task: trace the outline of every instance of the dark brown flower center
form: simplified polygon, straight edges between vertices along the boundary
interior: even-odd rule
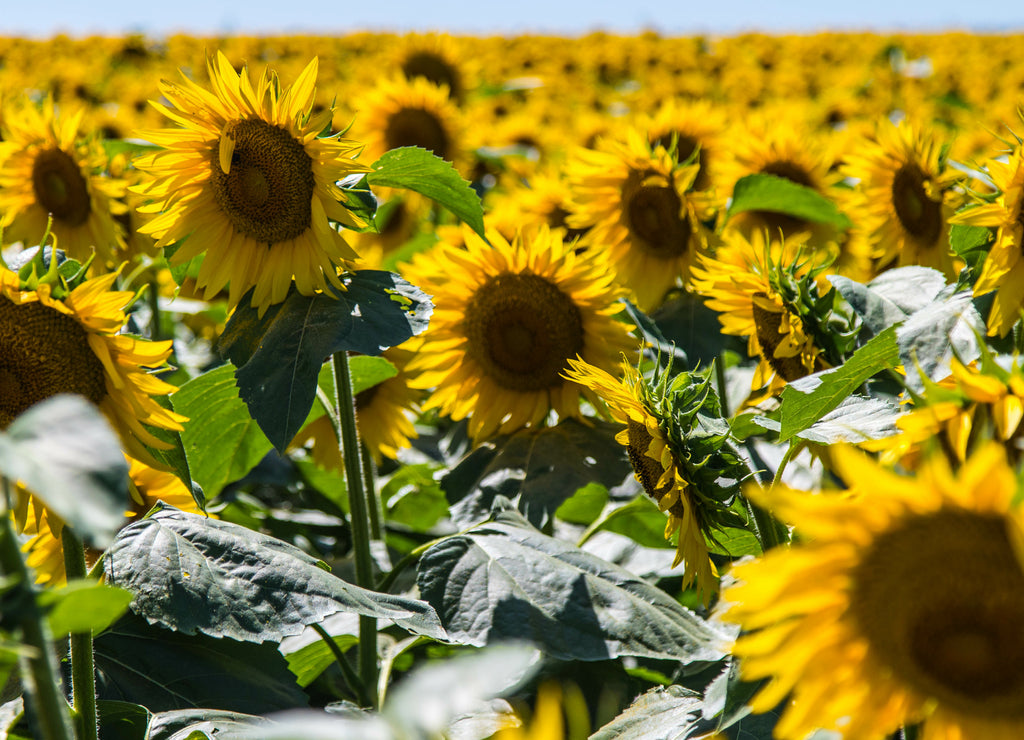
[[[438,54],[428,51],[418,51],[409,55],[402,64],[402,71],[405,77],[409,79],[421,77],[436,85],[446,85],[449,90],[449,96],[454,100],[460,100],[462,96],[461,78],[458,71]]]
[[[80,394],[97,405],[107,396],[104,366],[89,347],[87,331],[72,318],[37,302],[18,304],[0,295],[0,429],[6,428],[15,418],[34,404],[61,393]]]
[[[91,201],[86,180],[74,159],[61,149],[54,148],[39,152],[34,159],[32,171],[32,183],[37,203],[58,222],[74,227],[84,224],[88,219],[91,209]]]
[[[1024,721],[1024,571],[1010,541],[1006,520],[1000,515],[953,509],[913,516],[876,538],[854,571],[851,596],[851,612],[877,659],[922,695],[936,699],[949,708],[978,718]]]
[[[388,118],[384,133],[386,145],[389,150],[406,146],[414,146],[426,149],[442,159],[449,160],[451,156],[449,137],[442,123],[434,113],[420,108],[403,108]]]
[[[664,471],[659,462],[647,456],[647,452],[653,439],[646,427],[630,418],[627,423],[628,445],[627,451],[629,459],[638,480],[646,493],[658,503],[662,497],[671,487],[670,483],[659,488],[657,484]]]
[[[623,196],[626,225],[633,237],[639,240],[641,246],[658,258],[671,259],[686,254],[693,231],[689,222],[683,211],[683,203],[672,185],[642,184],[646,176],[642,173],[632,173],[625,186]]]
[[[928,197],[924,187],[926,180],[925,175],[916,163],[907,163],[894,175],[892,187],[892,200],[898,219],[906,231],[919,242],[930,245],[935,244],[939,239],[942,229],[941,205]]]
[[[230,124],[222,135],[235,140],[229,172],[224,172],[220,164],[217,147],[211,153],[211,187],[215,201],[237,230],[260,243],[271,245],[299,237],[310,227],[315,183],[312,160],[301,143],[286,130],[259,119],[241,119]]]
[[[504,388],[517,391],[536,391],[558,386],[564,382],[560,375],[567,368],[567,360],[583,353],[584,335],[581,314],[571,297],[562,292],[559,287],[539,275],[504,273],[492,278],[478,289],[467,305],[465,324],[469,355],[479,364],[482,370]]]
[[[781,323],[785,318],[781,311],[772,311],[763,307],[756,300],[752,302],[752,310],[758,343],[762,351],[764,358],[778,375],[789,383],[810,374],[804,364],[800,352],[792,357],[776,357],[775,353],[786,335],[780,332]],[[766,293],[757,293],[752,297],[764,299],[768,298]],[[824,369],[816,359],[815,366],[815,371]]]

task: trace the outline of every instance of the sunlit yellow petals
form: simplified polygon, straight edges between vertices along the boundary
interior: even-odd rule
[[[152,132],[150,140],[166,149],[137,159],[136,166],[149,176],[132,190],[154,201],[144,212],[157,214],[140,229],[157,240],[158,247],[180,242],[181,246],[171,259],[177,265],[205,252],[206,256],[195,283],[208,299],[228,288],[228,301],[234,306],[253,288],[252,303],[262,315],[270,304],[283,301],[292,285],[306,296],[342,287],[338,274],[357,256],[330,221],[357,228],[362,222],[339,201],[347,196],[335,185],[350,175],[369,170],[353,160],[361,145],[332,137],[318,138],[322,130],[310,128],[318,63],[314,60],[307,64],[292,87],[282,87],[275,76],[265,71],[255,84],[246,69],[236,73],[225,55],[219,52],[207,61],[212,93],[189,81],[164,88],[170,107],[163,112],[181,128]],[[329,119],[334,109],[328,109],[315,122]]]

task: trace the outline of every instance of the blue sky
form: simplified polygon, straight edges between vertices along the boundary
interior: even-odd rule
[[[623,33],[652,29],[671,36],[701,33],[731,34],[746,30],[809,32],[821,30],[970,30],[993,31],[1024,30],[1024,7],[1016,4],[954,0],[816,0],[705,0],[701,2],[674,0],[487,0],[471,3],[448,0],[357,0],[350,2],[287,0],[236,2],[220,0],[99,0],[90,4],[79,0],[5,0],[0,16],[0,34],[45,37],[61,31],[76,36],[94,33],[113,34],[136,31],[159,37],[178,31],[196,34],[248,33],[259,34],[306,32],[330,34],[361,30],[439,30],[457,33],[502,33],[545,32],[575,35],[598,29]]]

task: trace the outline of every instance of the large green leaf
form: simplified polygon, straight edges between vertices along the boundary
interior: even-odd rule
[[[921,266],[908,266],[886,271],[866,285],[841,276],[829,276],[829,280],[860,317],[873,336],[893,325],[900,323],[912,314],[933,302],[946,285],[945,276],[939,271]]]
[[[878,372],[895,367],[899,362],[900,351],[896,343],[896,330],[890,327],[873,338],[860,348],[841,366],[816,373],[788,384],[781,395],[780,423],[780,441],[787,441],[833,410],[859,386]]]
[[[937,299],[912,315],[895,331],[899,348],[900,358],[906,370],[907,386],[921,392],[924,388],[920,373],[933,380],[940,380],[949,374],[950,362],[954,356],[967,364],[979,356],[979,338],[985,336],[985,323],[973,303],[973,297],[970,291],[955,293],[944,291]]]
[[[108,627],[120,617],[128,608],[132,595],[123,589],[86,579],[73,580],[61,587],[43,591],[38,598],[40,605],[46,610],[51,632],[54,636],[75,633],[98,632]]]
[[[482,237],[484,236],[483,208],[479,197],[467,181],[463,179],[450,163],[419,147],[401,147],[387,152],[370,167],[374,170],[367,175],[367,182],[373,187],[389,187],[409,189],[424,195],[445,207]]]
[[[145,740],[194,740],[197,736],[193,734],[199,732],[209,738],[221,738],[231,733],[248,731],[269,725],[270,721],[262,717],[249,714],[208,709],[184,709],[161,712],[152,716]]]
[[[97,711],[99,718],[100,733],[103,740],[149,740],[148,729],[152,714],[144,707],[135,703],[110,700],[102,700],[97,703]]]
[[[200,633],[252,642],[279,641],[285,636],[297,634],[304,628],[342,610],[391,620],[412,632],[440,639],[447,638],[432,607],[422,601],[369,591],[332,576],[321,562],[289,544],[238,525],[163,507],[160,511],[123,529],[107,553],[104,563],[109,582],[134,592],[133,611],[156,624],[188,634]]]
[[[746,211],[767,211],[789,215],[814,223],[829,224],[844,230],[852,226],[850,221],[831,200],[811,188],[772,174],[757,173],[742,177],[736,183],[727,213],[729,218]]]
[[[511,640],[529,641],[553,658],[594,661],[626,656],[640,656],[687,662],[720,660],[723,635],[661,590],[619,567],[533,529],[516,511],[510,509],[496,513],[493,520],[443,540],[426,550],[419,565],[418,580],[421,595],[436,608],[452,639],[476,646]]]
[[[636,698],[628,708],[591,736],[588,740],[684,740],[705,735],[715,730],[715,723],[705,720],[702,715],[703,701],[701,695],[681,686],[657,687]]]
[[[885,438],[899,433],[895,423],[903,412],[892,404],[880,398],[869,398],[855,394],[847,397],[834,409],[821,417],[818,421],[794,435],[796,438],[819,444],[829,445],[843,442],[853,444]],[[776,432],[780,431],[779,421],[760,416],[755,421],[763,427]]]
[[[625,448],[613,440],[618,426],[597,420],[585,424],[575,419],[567,419],[554,427],[525,431],[488,442],[475,449],[443,478],[441,484],[451,505],[452,519],[462,527],[482,521],[489,515],[496,497],[501,496],[511,500],[534,526],[544,527],[558,508],[580,488],[595,481],[609,488],[619,484],[632,472]]]
[[[235,367],[228,364],[205,373],[183,385],[172,397],[173,409],[190,418],[181,436],[191,475],[209,498],[215,497],[227,484],[244,477],[266,454],[273,446],[250,416],[245,404],[239,397],[234,377]]]
[[[252,416],[275,447],[282,452],[307,419],[315,397],[318,376],[325,360],[336,353],[348,351],[377,356],[387,348],[397,345],[426,328],[433,307],[427,295],[394,273],[366,269],[344,277],[346,290],[305,297],[293,289],[283,303],[270,306],[261,318],[250,304],[251,292],[244,296],[219,339],[218,350],[237,367],[236,378],[240,393]]]
[[[97,684],[99,698],[138,703],[155,712],[194,708],[204,708],[257,714],[308,705],[308,697],[297,685],[283,658],[273,643],[256,644],[175,632],[148,625],[139,617],[129,613],[94,641],[98,679]]]
[[[129,498],[128,485],[128,466],[117,437],[106,419],[96,407],[81,396],[59,394],[36,404],[20,415],[0,435],[0,472],[10,480],[20,482],[75,531],[86,543],[101,549],[107,546],[122,523]]]

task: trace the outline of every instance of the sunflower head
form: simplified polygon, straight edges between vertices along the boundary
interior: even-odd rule
[[[6,108],[3,114],[4,125],[0,139],[0,222],[5,240],[29,243],[50,228],[65,252],[83,261],[96,252],[103,267],[112,266],[118,250],[124,246],[124,233],[116,218],[127,211],[121,199],[125,191],[125,180],[104,175],[108,160],[98,139],[82,131],[83,110],[58,118],[53,99],[48,97],[41,106],[27,105]]]
[[[758,232],[749,241],[737,232],[730,232],[713,257],[702,257],[699,265],[693,268],[692,289],[706,299],[707,305],[718,312],[724,333],[748,337],[748,353],[761,359],[753,382],[755,390],[768,383],[773,392],[779,390],[784,384],[839,363],[853,347],[858,327],[854,312],[821,277],[829,262],[829,255],[806,248],[806,236],[775,241]]]
[[[252,303],[262,314],[270,304],[284,301],[292,282],[304,296],[342,286],[337,273],[357,257],[337,227],[365,227],[354,195],[338,185],[348,177],[369,171],[353,160],[361,145],[334,135],[327,135],[333,115],[332,107],[313,114],[317,60],[313,58],[291,86],[284,87],[268,70],[254,83],[245,67],[238,73],[220,52],[207,65],[213,93],[186,78],[181,84],[163,82],[160,88],[168,104],[161,109],[180,127],[141,132],[141,136],[164,149],[137,159],[136,166],[149,177],[133,189],[151,202],[139,210],[153,216],[140,230],[155,237],[159,247],[177,246],[170,260],[177,265],[204,254],[196,282],[209,298],[228,285],[230,304],[236,305],[246,291],[253,288]]]
[[[477,441],[544,423],[552,411],[560,417],[578,416],[581,387],[561,377],[570,359],[580,355],[601,367],[612,367],[619,352],[631,343],[626,325],[613,318],[619,312],[618,293],[594,252],[578,253],[556,233],[544,227],[520,232],[510,243],[496,231],[487,231],[489,244],[466,227],[462,231],[466,249],[459,249],[442,242],[411,265],[406,273],[433,296],[435,308],[429,328],[408,368],[417,387],[434,390],[424,409],[436,408],[456,421],[469,416],[469,435]]]
[[[729,425],[722,417],[719,401],[711,383],[712,371],[672,373],[671,367],[653,369],[649,377],[623,359],[619,378],[576,358],[565,376],[595,392],[614,420],[625,425],[615,439],[626,448],[636,478],[645,492],[668,516],[666,540],[677,534],[675,566],[685,561],[684,587],[695,583],[706,605],[717,590],[714,567],[709,558],[708,546],[716,544],[715,532],[727,526],[742,525],[742,520],[731,509],[747,469],[729,446]]]
[[[567,227],[588,230],[580,243],[605,251],[620,283],[630,292],[641,309],[650,310],[660,304],[669,290],[686,278],[695,256],[706,249],[708,236],[704,223],[708,215],[709,203],[703,194],[693,191],[692,186],[700,168],[696,162],[680,163],[676,148],[649,143],[640,131],[631,128],[624,141],[603,140],[598,149],[579,149],[567,167],[570,195]]]
[[[762,559],[734,566],[732,574],[739,581],[722,596],[730,605],[724,618],[743,627],[734,649],[744,680],[766,680],[751,705],[755,712],[769,711],[789,698],[774,735],[781,740],[801,740],[817,728],[836,731],[848,738],[882,738],[904,725],[924,722],[923,737],[1015,739],[1024,732],[1024,517],[1017,494],[1020,482],[999,444],[979,448],[961,467],[951,470],[943,456],[931,456],[913,476],[900,475],[849,449],[835,449],[836,474],[851,488],[845,492],[806,493],[780,488],[750,495],[795,527],[797,545],[771,550]]]

